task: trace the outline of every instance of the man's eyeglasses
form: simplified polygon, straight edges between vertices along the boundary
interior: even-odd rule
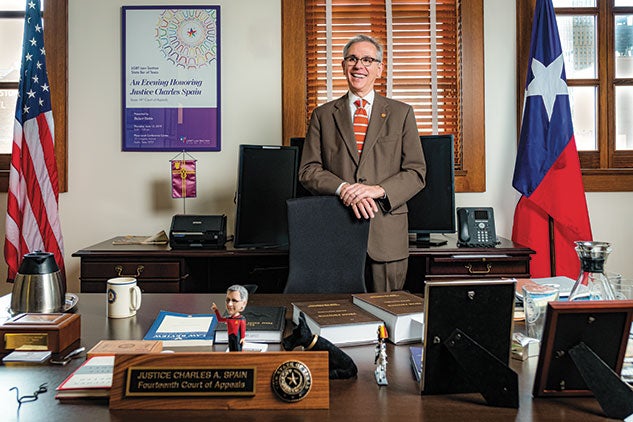
[[[18,387],[13,387],[9,390],[15,390],[16,394],[16,399],[18,403],[18,409],[24,403],[36,401],[38,399],[38,395],[42,394],[47,392],[47,383],[42,383],[39,387],[37,391],[34,391],[32,395],[28,395],[20,396],[19,392]]]
[[[360,59],[361,64],[366,67],[370,67],[374,62],[379,62],[381,61],[375,58],[366,56],[366,57],[359,58],[353,55],[352,55],[345,57],[344,60],[346,64],[352,66],[357,64]]]

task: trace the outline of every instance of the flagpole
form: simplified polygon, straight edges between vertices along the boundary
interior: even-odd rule
[[[549,243],[550,247],[549,249],[550,253],[550,273],[552,277],[556,277],[556,259],[555,240],[554,223],[554,219],[548,214]]]
[[[183,214],[186,214],[186,196],[188,195],[183,195]],[[182,151],[182,158],[183,164],[186,158],[186,153],[184,148]]]

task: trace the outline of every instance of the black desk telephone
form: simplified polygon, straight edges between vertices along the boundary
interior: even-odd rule
[[[498,243],[496,238],[493,209],[489,207],[471,208],[473,207],[466,207],[462,208],[457,208],[458,226],[458,246],[469,247],[493,247]]]

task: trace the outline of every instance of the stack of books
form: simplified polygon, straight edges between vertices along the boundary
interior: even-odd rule
[[[298,325],[300,312],[304,314],[308,326],[313,334],[317,334],[338,346],[345,346],[374,343],[378,341],[378,328],[383,325],[383,321],[355,305],[349,300],[327,300],[325,301],[317,301],[293,303],[293,322]]]
[[[246,320],[246,330],[245,341],[253,343],[281,343],[285,327],[285,318],[286,308],[282,306],[278,307],[256,306],[249,306],[241,313]],[[227,327],[226,324],[218,324],[215,336],[215,343],[220,344],[228,343]]]
[[[392,343],[397,344],[417,342],[421,342],[423,338],[423,334],[424,302],[423,298],[404,291],[395,291],[397,292],[377,293],[370,293],[352,294],[354,304],[384,321],[387,328],[389,339]]]

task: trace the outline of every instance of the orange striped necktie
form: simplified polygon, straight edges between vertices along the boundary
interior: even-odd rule
[[[358,153],[360,155],[362,152],[363,147],[366,133],[368,125],[368,115],[365,106],[369,103],[363,99],[359,99],[354,102],[356,109],[354,115],[353,126],[354,124],[354,131]]]

